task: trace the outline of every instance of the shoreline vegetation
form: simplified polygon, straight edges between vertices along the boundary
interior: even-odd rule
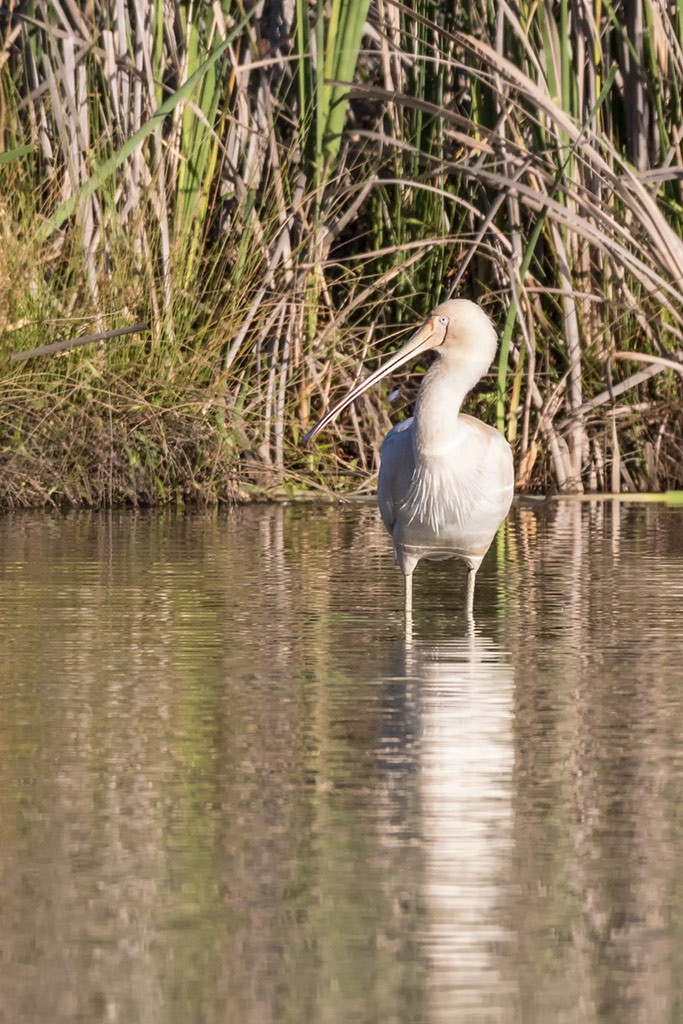
[[[466,408],[503,431],[514,449],[519,494],[681,492],[683,472],[683,0],[468,6],[425,0],[297,0],[244,6],[231,0],[124,4],[9,1],[0,17],[0,507],[204,504],[269,496],[371,493],[382,437],[391,423],[410,414],[423,365],[362,397],[308,452],[301,436],[364,370],[376,366],[438,302],[450,296],[473,298],[492,316],[501,339],[497,362]],[[49,345],[61,349],[15,358]]]

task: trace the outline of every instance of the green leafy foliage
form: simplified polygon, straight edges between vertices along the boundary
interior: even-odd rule
[[[385,390],[362,397],[311,454],[301,450],[301,435],[337,396],[437,302],[454,293],[481,300],[501,329],[500,360],[474,407],[503,430],[515,447],[519,489],[602,490],[676,489],[683,484],[680,352],[683,327],[683,164],[680,151],[683,7],[650,1],[629,6],[557,3],[463,8],[426,0],[410,5],[350,0],[265,6],[258,18],[237,4],[61,5],[44,0],[40,18],[6,17],[0,24],[2,266],[0,270],[0,452],[0,501],[12,505],[64,500],[93,504],[235,497],[241,485],[271,493],[326,486],[368,489],[389,418]],[[150,333],[9,366],[11,353],[140,321],[150,323]],[[417,380],[410,378],[395,415],[408,415]]]

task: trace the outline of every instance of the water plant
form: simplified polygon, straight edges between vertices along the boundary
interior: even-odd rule
[[[665,490],[682,486],[681,326],[683,322],[682,160],[683,3],[557,3],[459,7],[426,0],[407,6],[395,0],[342,0],[265,4],[248,11],[234,1],[73,6],[36,0],[0,14],[0,197],[3,257],[0,278],[0,500],[5,506],[65,501],[92,504],[228,499],[252,491],[371,487],[379,439],[389,423],[385,393],[366,395],[312,454],[301,451],[301,433],[397,334],[450,294],[478,298],[499,323],[502,339],[498,366],[477,402],[514,444],[519,490]],[[137,322],[148,323],[148,332],[12,364],[12,353]],[[407,380],[395,415],[408,414],[414,386]]]

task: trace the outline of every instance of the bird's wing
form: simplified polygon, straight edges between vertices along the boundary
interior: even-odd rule
[[[389,533],[393,533],[397,509],[409,491],[414,469],[414,460],[412,438],[413,417],[398,424],[386,435],[381,448],[381,463],[378,481],[378,506],[384,524]]]

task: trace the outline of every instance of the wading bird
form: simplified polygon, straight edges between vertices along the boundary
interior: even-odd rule
[[[467,615],[472,616],[475,575],[498,528],[508,513],[514,489],[514,473],[511,449],[499,431],[460,411],[463,399],[488,370],[496,353],[497,337],[490,319],[476,303],[461,299],[442,302],[404,346],[354,388],[309,431],[304,440],[306,444],[360,394],[407,361],[428,350],[436,350],[437,358],[422,380],[413,417],[393,427],[382,443],[377,502],[384,524],[393,539],[396,560],[404,574],[406,614],[412,612],[412,575],[420,558],[461,558],[468,566]]]

